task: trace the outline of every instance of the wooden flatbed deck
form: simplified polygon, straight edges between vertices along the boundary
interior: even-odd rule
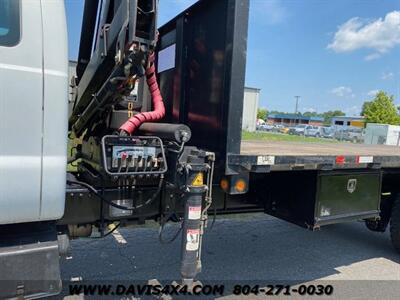
[[[241,148],[241,155],[265,155],[288,156],[336,156],[340,155],[351,156],[356,156],[360,155],[367,156],[400,156],[400,147],[380,145],[369,145],[346,143],[312,143],[272,141],[267,141],[242,141]]]

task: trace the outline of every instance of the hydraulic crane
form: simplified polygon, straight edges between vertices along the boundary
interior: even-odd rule
[[[151,214],[158,206],[161,192],[167,190],[171,200],[181,206],[181,215],[171,211],[163,211],[160,222],[167,221],[174,217],[182,222],[181,228],[183,233],[182,276],[185,282],[192,282],[200,268],[200,246],[207,208],[211,203],[211,188],[214,154],[191,147],[185,147],[191,136],[190,128],[182,124],[154,123],[162,120],[165,114],[165,107],[157,81],[155,62],[155,49],[157,45],[157,24],[158,0],[107,0],[102,2],[90,0],[85,3],[76,75],[72,80],[74,105],[69,120],[70,135],[81,140],[74,157],[70,158],[70,162],[77,161],[77,172],[70,174],[67,183],[72,187],[80,186],[88,189],[89,193],[99,198],[101,205],[99,218],[95,222],[103,235],[107,225],[117,220],[121,223],[147,211]],[[138,84],[149,87],[149,98],[132,94]],[[204,182],[203,178],[208,178],[208,185]],[[85,235],[89,235],[90,231],[84,231]]]
[[[191,140],[191,130],[186,124],[162,122],[166,114],[165,104],[158,85],[156,65],[156,52],[158,44],[157,17],[159,0],[85,0],[76,73],[70,80],[72,95],[68,124],[68,141],[71,152],[67,161],[70,167],[66,175],[63,145],[66,127],[66,108],[63,96],[58,107],[49,105],[46,99],[36,99],[44,108],[37,111],[39,121],[31,127],[32,138],[42,143],[40,157],[37,167],[40,191],[37,196],[43,203],[36,205],[36,194],[24,199],[27,204],[25,216],[14,205],[11,213],[17,213],[10,219],[5,215],[0,218],[0,234],[7,239],[0,239],[0,270],[12,284],[0,288],[5,297],[56,294],[61,287],[58,254],[65,255],[69,250],[69,239],[91,236],[96,228],[102,237],[112,233],[118,227],[141,223],[150,218],[160,223],[160,241],[165,242],[162,229],[167,221],[178,222],[182,239],[181,274],[184,283],[192,284],[201,268],[200,257],[201,240],[207,219],[207,209],[211,206],[212,182],[215,154],[186,144]],[[45,81],[36,85],[44,89],[40,95],[48,95],[48,89],[60,96],[65,92],[64,87],[66,56],[66,35],[60,35],[59,45],[55,42],[57,29],[61,32],[66,33],[64,4],[60,1],[44,1],[39,4],[7,0],[0,3],[4,8],[0,13],[0,26],[7,26],[18,19],[18,10],[24,13],[20,16],[24,30],[28,33],[28,25],[45,33],[39,36],[44,46],[51,45],[51,51],[46,48],[22,47],[32,57],[37,53],[44,63],[58,61],[59,69],[38,69]],[[58,188],[65,198],[52,198],[48,206],[43,197],[52,195],[48,190]],[[11,167],[17,178],[26,171]],[[53,78],[48,79],[46,74],[57,78],[59,85],[50,86]],[[57,16],[62,21],[51,24],[49,16]],[[29,278],[23,281],[25,268],[32,270]],[[42,152],[48,149],[47,140],[53,149],[49,154]],[[42,168],[52,167],[53,176]],[[36,18],[42,18],[42,22],[27,23]],[[58,116],[51,122],[46,122],[51,115]],[[55,136],[48,140],[47,130]],[[29,74],[32,68],[20,69]],[[12,195],[7,187],[5,196]],[[9,49],[2,50],[5,58]],[[21,239],[25,250],[21,252]],[[28,150],[35,148],[32,142]],[[16,193],[13,197],[21,201]],[[21,144],[16,142],[13,149]],[[38,207],[39,215],[34,214]],[[30,152],[25,156],[33,157]],[[19,130],[18,123],[14,129]]]

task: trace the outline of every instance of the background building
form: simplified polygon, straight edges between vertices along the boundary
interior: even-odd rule
[[[242,119],[242,129],[247,131],[254,132],[256,129],[257,116],[258,106],[259,108],[260,89],[256,88],[245,87],[244,92],[243,112]]]
[[[352,117],[340,116],[338,117],[333,117],[332,120],[331,125],[337,127],[353,127],[364,128],[365,126],[365,119],[362,117]]]
[[[267,123],[270,124],[282,124],[286,125],[293,126],[301,124],[304,124],[316,126],[322,126],[324,122],[324,118],[320,117],[311,117],[303,116],[295,114],[270,114],[267,119]]]

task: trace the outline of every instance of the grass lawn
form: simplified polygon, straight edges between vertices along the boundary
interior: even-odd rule
[[[322,143],[338,143],[338,141],[331,139],[308,137],[293,135],[265,132],[252,132],[242,131],[242,139],[245,140],[259,140],[278,141],[299,142]]]

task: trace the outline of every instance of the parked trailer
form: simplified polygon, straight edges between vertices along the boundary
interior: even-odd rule
[[[394,247],[400,251],[400,154],[396,148],[381,146],[362,146],[335,144],[311,144],[241,141],[249,0],[201,0],[160,28],[157,42],[155,29],[158,1],[105,0],[102,5],[96,0],[86,0],[76,75],[70,82],[73,88],[69,120],[69,162],[74,162],[66,175],[67,95],[67,69],[65,12],[63,1],[27,1],[5,0],[0,3],[12,7],[0,13],[12,11],[6,18],[14,39],[11,47],[0,39],[0,81],[7,84],[7,95],[0,93],[1,100],[9,110],[0,112],[1,126],[0,175],[0,298],[42,297],[59,293],[61,285],[58,257],[67,253],[69,238],[90,237],[94,227],[103,236],[112,233],[111,225],[124,226],[154,220],[160,223],[160,240],[166,222],[180,222],[182,230],[181,276],[184,284],[192,285],[201,268],[201,244],[209,210],[222,214],[261,211],[312,230],[328,224],[365,219],[369,229],[384,232],[389,223]],[[130,94],[140,79],[137,99],[131,101]],[[145,86],[145,72],[151,95]],[[164,123],[147,122],[150,118]],[[26,117],[25,122],[20,121],[21,114]]]
[[[365,144],[380,145],[388,145],[400,147],[400,126],[383,124],[374,124],[370,123],[366,125],[364,141]]]

